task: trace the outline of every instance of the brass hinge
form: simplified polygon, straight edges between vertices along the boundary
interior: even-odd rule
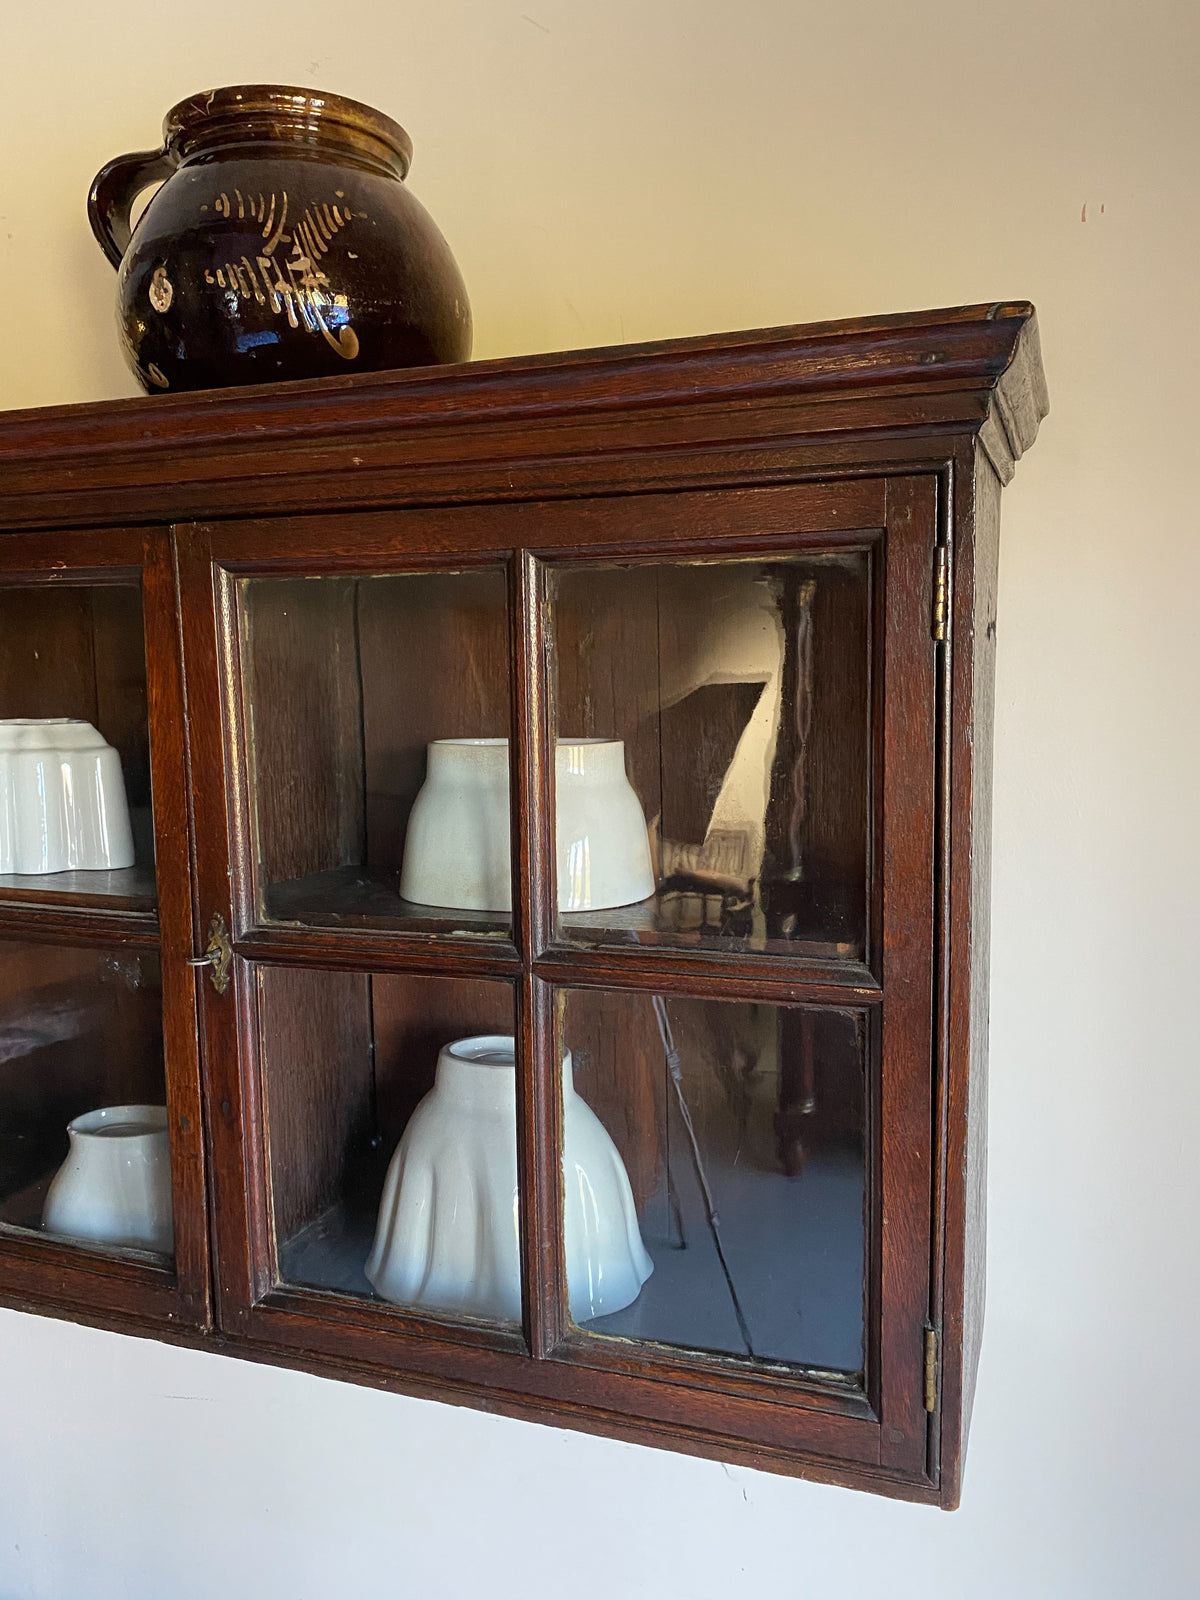
[[[947,636],[948,582],[948,550],[946,545],[936,545],[935,550],[935,564],[932,627],[932,636],[935,642],[943,642]]]
[[[938,1394],[938,1337],[935,1330],[927,1325],[924,1335],[924,1408],[931,1413],[936,1409]]]

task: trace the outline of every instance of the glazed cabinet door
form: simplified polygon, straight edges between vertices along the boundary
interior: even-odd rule
[[[0,540],[0,1294],[6,1302],[104,1313],[149,1324],[207,1325],[209,1278],[203,1144],[192,968],[193,941],[181,684],[173,572],[167,532],[111,530],[54,535],[51,562],[45,536],[12,535]]]
[[[913,477],[198,525],[178,529],[200,911],[231,937],[230,987],[203,986],[221,1326],[328,1369],[353,1365],[360,1375],[715,1455],[929,1485],[923,1369],[933,1253],[936,650],[930,628],[937,531],[935,478]]]

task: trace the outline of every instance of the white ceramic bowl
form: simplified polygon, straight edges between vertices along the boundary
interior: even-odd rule
[[[366,1276],[381,1297],[395,1303],[442,1313],[509,1321],[520,1320],[515,1042],[511,1036],[480,1036],[451,1043],[440,1052],[434,1087],[414,1111],[390,1164]],[[640,1235],[630,1184],[619,1153],[601,1122],[574,1090],[569,1052],[563,1066],[566,1264],[571,1316],[578,1322],[618,1310],[634,1301],[653,1269]]]
[[[58,1235],[111,1246],[142,1249],[168,1255],[173,1252],[173,1220],[167,1114],[164,1106],[132,1105],[104,1108],[84,1114],[69,1124],[70,1152],[48,1189],[43,1215],[43,1228]]]
[[[508,741],[499,739],[437,740],[428,746],[426,778],[409,818],[400,887],[404,899],[427,905],[501,912],[511,911],[511,890]],[[644,814],[625,772],[623,741],[586,739],[559,742],[556,748],[556,857],[559,910],[569,912],[625,906],[645,899],[654,893],[655,883]]]
[[[134,850],[120,758],[91,724],[77,719],[0,719],[0,873],[47,874],[71,869],[100,870],[133,866]]]

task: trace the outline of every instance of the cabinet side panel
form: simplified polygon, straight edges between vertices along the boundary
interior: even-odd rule
[[[941,1424],[943,1505],[957,1505],[982,1340],[985,1303],[989,985],[992,795],[996,613],[1001,483],[981,449],[959,476],[955,523],[952,695],[952,855],[945,1266]]]
[[[984,1317],[987,1180],[987,1124],[991,899],[993,759],[998,556],[1001,483],[990,464],[980,454],[976,477],[973,687],[973,776],[971,807],[970,1044],[966,1139],[966,1268],[964,1276],[964,1358],[962,1440],[964,1448],[969,1429]]]

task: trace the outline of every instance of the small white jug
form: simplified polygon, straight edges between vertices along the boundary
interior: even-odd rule
[[[150,1105],[129,1105],[98,1109],[80,1116],[69,1124],[70,1152],[49,1187],[43,1214],[43,1227],[48,1231],[75,1239],[109,1246],[140,1249],[167,1255],[173,1254],[173,1224],[169,1146],[166,1107]]]

